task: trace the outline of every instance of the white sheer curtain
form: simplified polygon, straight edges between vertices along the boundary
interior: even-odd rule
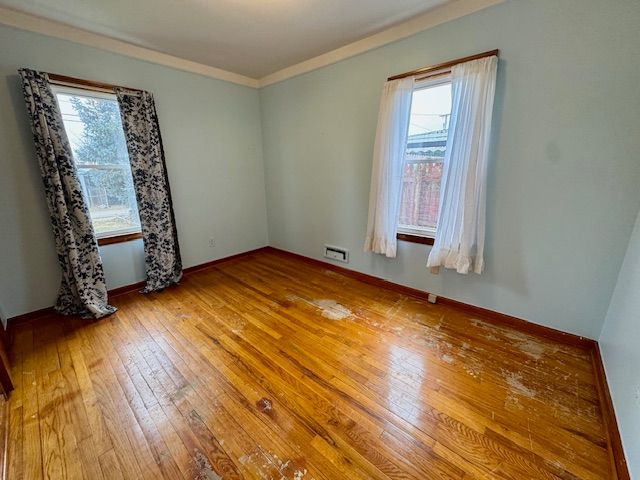
[[[381,99],[374,150],[369,206],[368,224],[364,250],[392,257],[396,257],[396,243],[397,225],[402,185],[402,175],[408,130],[414,79],[406,78],[386,82]]]
[[[484,263],[483,256],[485,232],[486,176],[498,58],[494,56],[455,65],[452,69],[452,108],[441,187],[440,207],[435,241],[426,266],[435,269],[442,266],[466,275],[471,270],[479,274],[483,271]]]

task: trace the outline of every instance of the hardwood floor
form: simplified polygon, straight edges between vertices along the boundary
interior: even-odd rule
[[[450,307],[431,304],[272,252],[260,252],[187,275],[180,286],[146,296],[134,292],[112,298],[119,313],[96,322],[55,316],[16,328],[11,351],[15,389],[10,399],[9,479],[66,478],[107,479],[344,479],[602,479],[609,478],[610,460],[589,351],[493,325]]]

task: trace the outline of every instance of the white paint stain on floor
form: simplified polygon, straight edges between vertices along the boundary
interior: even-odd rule
[[[319,299],[311,301],[311,305],[312,304],[322,311],[322,316],[329,319],[334,320],[342,320],[351,316],[352,316],[351,310],[332,299]]]
[[[479,378],[481,374],[482,370],[482,368],[477,362],[473,361],[465,363],[464,368],[465,372],[469,375],[474,378]]]
[[[323,317],[333,320],[342,320],[353,316],[353,312],[348,308],[332,299],[321,299],[309,300],[289,293],[286,297],[287,300],[293,302],[303,302],[313,306],[320,310]]]
[[[558,352],[559,348],[553,345],[544,345],[539,342],[528,340],[530,341],[521,342],[516,345],[528,356],[535,360],[540,360],[546,355],[551,355]]]
[[[503,377],[510,388],[512,392],[530,398],[535,398],[537,394],[536,391],[526,386],[522,382],[523,377],[522,373],[515,372],[511,372],[504,370],[502,370]]]
[[[308,471],[300,461],[285,460],[279,458],[277,454],[268,451],[258,446],[253,452],[246,454],[239,458],[240,464],[244,466],[250,466],[264,480],[303,480]],[[271,474],[276,473],[276,478]]]
[[[296,470],[294,473],[293,479],[296,480],[302,480],[305,475],[306,475],[307,471],[308,470],[305,469],[301,470]]]
[[[455,360],[454,357],[448,354],[444,354],[440,356],[441,360],[449,364],[453,364]]]
[[[560,350],[559,346],[550,344],[550,342],[539,339],[534,336],[508,328],[495,325],[489,323],[475,318],[471,323],[475,326],[485,331],[485,338],[492,341],[497,341],[501,337],[511,341],[510,343],[516,347],[526,355],[532,359],[538,361],[542,359],[546,356],[555,354]]]

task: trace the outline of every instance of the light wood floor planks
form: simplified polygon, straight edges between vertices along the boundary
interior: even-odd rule
[[[16,387],[10,398],[9,479],[126,479],[381,479],[609,479],[607,443],[589,351],[490,324],[452,307],[431,304],[355,280],[335,272],[268,251],[233,260],[186,276],[180,286],[146,296],[133,292],[112,299],[119,313],[96,322],[56,316],[16,327],[11,350],[12,372]]]

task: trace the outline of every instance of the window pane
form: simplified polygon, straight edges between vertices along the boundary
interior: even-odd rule
[[[413,91],[409,131],[405,160],[399,222],[399,230],[430,233],[435,231],[439,207],[441,178],[445,153],[451,107],[451,83],[445,83]]]
[[[131,171],[118,105],[115,96],[106,94],[93,96],[72,93],[65,90],[56,93],[82,187],[89,209],[96,235],[100,237],[141,231]]]

